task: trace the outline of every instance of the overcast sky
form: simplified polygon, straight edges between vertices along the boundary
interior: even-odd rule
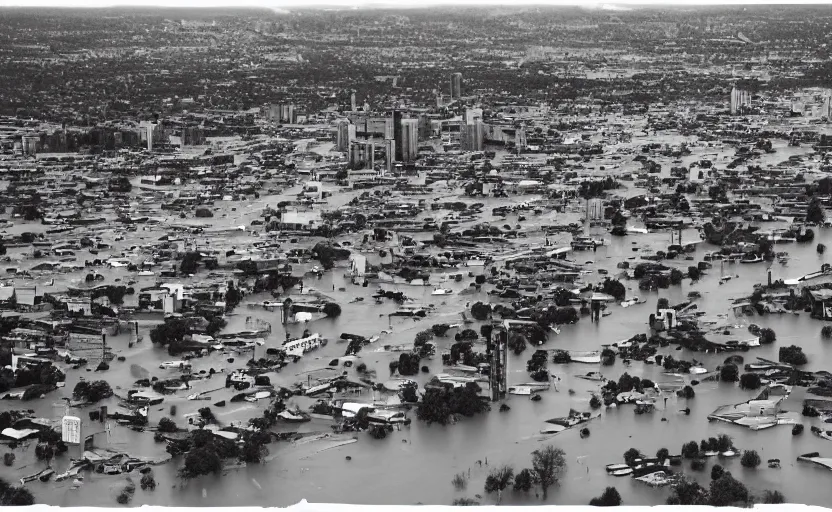
[[[764,3],[771,4],[793,3],[798,4],[832,4],[832,0],[801,0],[797,1],[779,0],[730,0],[726,1],[714,0],[625,0],[606,3],[575,0],[215,0],[0,0],[0,6],[17,6],[84,7],[138,6],[189,7],[237,7],[252,6],[278,9],[292,7],[336,6],[344,8],[361,6],[366,7],[376,5],[386,7],[419,7],[435,5],[515,5],[519,4],[578,5],[596,8],[615,8],[615,6],[667,4],[708,5],[751,5]]]

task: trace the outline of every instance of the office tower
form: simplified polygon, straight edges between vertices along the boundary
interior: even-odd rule
[[[336,150],[340,152],[346,152],[350,151],[350,143],[356,139],[356,127],[348,120],[344,119],[339,122],[337,127],[336,146]]]
[[[830,96],[832,96],[832,91],[828,90],[824,90],[823,103],[821,108],[820,117],[826,117],[827,121],[832,120],[832,102]]]
[[[393,167],[394,162],[395,162],[396,144],[395,140],[391,138],[387,138],[384,140],[385,162],[385,171],[388,173],[392,173]]]
[[[199,126],[191,126],[182,128],[181,145],[184,146],[199,146],[205,144],[205,137],[203,128]]]
[[[402,160],[406,162],[412,162],[417,158],[418,150],[418,119],[401,119],[401,143],[402,147],[400,151],[401,152]],[[396,152],[399,152],[398,147]],[[397,147],[399,144],[397,140]]]
[[[473,124],[476,119],[482,119],[483,115],[483,112],[481,108],[466,108],[465,113],[465,118],[464,120],[465,124]]]
[[[418,136],[420,141],[426,140],[430,138],[430,132],[431,124],[430,119],[426,114],[421,114],[418,118]]]
[[[278,104],[270,104],[268,108],[267,115],[267,120],[272,122],[276,122],[280,119],[281,115],[281,109],[282,105]]]
[[[146,141],[146,147],[148,151],[152,151],[152,149],[154,138],[154,132],[157,126],[156,124],[150,121],[141,121],[140,124],[141,134],[141,138]]]
[[[351,111],[354,112],[356,111],[356,99],[355,92],[352,92],[351,95],[350,99],[351,101]]]
[[[24,155],[28,155],[33,156],[37,154],[40,141],[40,137],[36,135],[28,135],[22,137],[22,151]]]
[[[734,87],[731,92],[730,113],[734,115],[738,114],[750,106],[750,95],[747,91]]]
[[[476,118],[473,123],[473,151],[482,151],[484,144],[485,127],[481,118]]]
[[[375,144],[371,142],[361,141],[353,141],[350,145],[350,168],[355,170],[366,169],[374,169],[374,160]]]
[[[465,151],[482,151],[483,147],[484,133],[484,126],[481,120],[478,118],[471,123],[464,124],[460,125],[460,148]]]
[[[394,121],[393,118],[386,118],[384,122],[384,139],[395,139]],[[395,158],[395,155],[392,156]]]
[[[393,137],[396,143],[395,148],[396,161],[403,161],[403,153],[402,153],[404,144],[402,138],[402,113],[400,110],[394,109],[392,113],[393,125]]]
[[[452,100],[457,100],[461,98],[462,92],[462,73],[457,72],[451,75],[450,86],[450,95]]]

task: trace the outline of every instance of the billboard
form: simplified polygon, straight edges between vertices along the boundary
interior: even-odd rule
[[[64,416],[62,420],[62,441],[69,444],[80,444],[81,440],[81,418],[70,416]]]

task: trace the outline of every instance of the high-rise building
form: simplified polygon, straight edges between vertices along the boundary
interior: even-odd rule
[[[483,147],[485,127],[480,118],[476,118],[470,123],[460,125],[460,148],[465,151],[482,151]]]
[[[390,118],[386,118],[384,124],[384,139],[395,139],[394,121],[392,117]],[[395,155],[392,156],[395,158]]]
[[[748,91],[733,87],[731,92],[730,109],[730,113],[734,115],[742,113],[746,108],[750,107],[750,95]]]
[[[182,129],[181,142],[181,146],[199,146],[205,144],[205,137],[203,128],[199,126],[187,126]]]
[[[402,138],[402,123],[403,119],[401,110],[394,109],[392,114],[393,124],[393,137],[396,143],[395,148],[396,161],[400,161],[404,160],[402,151],[403,151],[404,142]]]
[[[832,91],[828,90],[824,90],[823,102],[821,107],[820,116],[822,118],[826,117],[827,121],[832,121]]]
[[[465,115],[464,120],[465,124],[473,124],[476,119],[482,119],[483,115],[483,110],[480,108],[465,108]]]
[[[451,75],[450,84],[450,92],[451,100],[457,100],[461,98],[462,92],[462,73],[457,72]]]
[[[346,152],[350,151],[350,145],[356,138],[356,127],[348,120],[344,119],[339,122],[337,126],[336,141],[336,150],[340,152]]]
[[[418,136],[420,141],[426,140],[430,138],[431,122],[429,117],[425,114],[421,114],[418,118]]]
[[[395,161],[396,145],[396,141],[391,138],[386,138],[384,141],[385,163],[385,169],[386,173],[392,173],[393,165]]]
[[[401,149],[402,161],[409,162],[416,160],[418,153],[418,119],[401,119]],[[399,145],[399,141],[397,141],[397,146]],[[397,153],[399,150],[397,147]]]
[[[373,169],[375,162],[374,163],[375,143],[364,141],[352,141],[350,144],[350,169]]]
[[[22,154],[32,156],[36,155],[39,149],[40,141],[40,137],[37,135],[27,135],[22,137]]]
[[[357,110],[356,105],[356,99],[355,92],[352,92],[351,95],[350,99],[351,101],[351,111],[354,112]]]

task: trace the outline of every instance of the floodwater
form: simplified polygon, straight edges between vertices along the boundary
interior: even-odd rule
[[[380,441],[356,432],[359,442],[314,454],[315,448],[293,447],[291,443],[271,443],[269,462],[183,482],[176,476],[179,460],[153,468],[159,486],[153,492],[138,490],[133,504],[196,506],[289,505],[299,501],[368,504],[450,504],[454,498],[482,495],[481,503],[494,503],[497,497],[484,495],[483,484],[490,467],[511,463],[517,471],[531,465],[531,451],[550,443],[565,450],[568,469],[560,484],[549,493],[547,504],[585,504],[609,485],[617,487],[626,505],[663,504],[670,490],[654,489],[628,477],[620,479],[606,474],[605,464],[621,462],[623,453],[632,446],[651,456],[662,446],[677,454],[685,442],[725,434],[732,436],[738,449],[756,449],[763,459],[780,458],[782,469],[743,469],[737,459],[719,461],[757,494],[768,488],[782,491],[791,502],[827,505],[829,473],[822,468],[796,462],[797,455],[815,450],[830,457],[832,445],[808,432],[815,419],[804,418],[805,434],[793,438],[790,425],[755,432],[735,425],[708,421],[705,416],[721,405],[745,401],[758,394],[727,383],[706,382],[697,385],[695,399],[669,398],[666,409],[660,399],[653,414],[635,415],[632,405],[601,410],[601,417],[588,424],[592,436],[580,440],[577,428],[552,436],[539,436],[543,420],[567,415],[571,408],[587,412],[590,394],[599,384],[575,377],[599,369],[596,365],[548,365],[561,380],[559,390],[549,389],[540,402],[508,395],[509,412],[499,413],[496,403],[490,412],[449,426],[427,425],[413,418],[412,424]],[[758,356],[776,360],[778,346],[800,344],[809,358],[808,370],[832,368],[832,356],[820,334],[822,323],[808,318],[809,314],[735,318],[729,305],[734,298],[750,294],[753,284],[765,282],[768,264],[725,264],[724,274],[739,276],[719,286],[720,268],[717,262],[709,274],[693,286],[687,278],[682,285],[657,292],[638,291],[636,281],[627,281],[628,295],[646,299],[648,303],[624,309],[612,304],[611,315],[594,324],[586,317],[551,337],[545,347],[588,351],[647,331],[647,320],[659,297],[667,297],[672,304],[682,302],[693,289],[703,294],[697,303],[707,317],[742,326],[732,330],[737,339],[746,339],[749,322],[775,329],[777,342],[742,353],[748,363]],[[383,382],[389,374],[388,364],[398,353],[375,352],[386,344],[411,343],[417,332],[439,322],[456,323],[469,303],[489,300],[485,292],[431,297],[432,287],[395,286],[417,303],[437,305],[436,311],[421,321],[387,316],[396,308],[392,302],[377,305],[370,297],[377,288],[354,286],[344,279],[345,268],[337,268],[320,279],[304,283],[340,302],[343,312],[339,318],[288,326],[295,337],[306,328],[328,337],[331,343],[270,377],[275,385],[290,385],[344,353],[347,344],[335,342],[342,331],[370,336],[392,325],[394,331],[358,354]],[[70,491],[71,481],[27,484],[39,503],[66,506],[112,506],[127,477],[86,473],[83,487]],[[171,359],[164,350],[152,348],[147,333],[152,324],[141,323],[145,342],[128,349],[126,335],[110,340],[117,354],[128,358],[100,376],[85,374],[85,379],[104,378],[124,393],[145,369],[160,378],[174,370],[158,370],[158,362]],[[668,232],[615,238],[596,252],[572,253],[571,259],[615,274],[618,261],[641,254],[632,247],[660,249],[671,243]],[[787,266],[773,263],[773,279],[796,277],[818,269],[825,259],[814,251],[817,242],[829,244],[830,230],[821,230],[814,243],[777,246],[791,254]],[[233,395],[229,390],[212,391],[210,402],[186,401],[185,394],[222,387],[225,379],[220,374],[213,379],[193,383],[193,391],[181,392],[151,409],[151,424],[168,415],[170,404],[178,405],[177,424],[184,425],[184,415]],[[152,435],[116,426],[95,439],[98,444],[142,456],[164,456],[164,445],[153,443]],[[272,331],[266,346],[279,346],[285,337],[277,312],[241,305],[229,319],[228,331],[245,328],[247,317],[271,322]],[[67,396],[83,372],[69,371],[66,387],[31,405],[40,415],[58,417],[64,413],[60,396]],[[635,362],[626,367],[619,359],[614,366],[600,368],[606,377],[616,379],[625,371],[660,383],[673,381],[654,366]],[[213,409],[221,422],[244,421],[261,413],[262,405],[246,403]],[[711,370],[730,354],[683,353],[672,346],[659,351],[677,358],[696,359]],[[529,381],[524,365],[534,349],[530,348],[520,356],[509,355],[509,384]],[[0,477],[14,479],[43,467],[19,452],[14,469],[0,467]],[[454,342],[452,336],[438,339],[437,357],[423,361],[431,370],[414,378],[421,384],[443,369],[439,354]],[[227,355],[216,354],[193,361],[195,370],[224,367]],[[504,492],[503,504],[541,504],[540,497]],[[316,421],[281,429],[307,432],[331,432],[328,422]],[[776,162],[809,150],[776,146],[779,154],[766,156]],[[568,215],[547,214],[523,224],[575,221]],[[475,199],[486,204],[486,211],[500,203],[527,201],[531,196],[514,196],[508,199]],[[471,473],[467,489],[457,492],[450,481],[459,472]],[[799,414],[804,392],[797,388],[784,407]],[[713,458],[701,474],[684,464],[684,471],[707,486]],[[460,283],[442,283],[458,292],[468,287],[469,278]],[[711,247],[701,243],[694,256],[698,262]],[[686,268],[695,262],[680,260],[668,263]],[[245,302],[258,302],[271,297],[249,296]],[[259,200],[272,205],[281,198],[273,196]],[[692,229],[684,234],[686,240],[699,239]],[[688,162],[711,150],[698,149]],[[667,175],[670,163],[658,160]],[[586,282],[602,279],[599,274],[591,274]],[[377,252],[368,255],[371,262],[378,262]],[[365,297],[363,302],[348,303],[355,297]],[[305,408],[311,400],[296,399]],[[690,406],[690,416],[678,413]],[[349,199],[338,196],[337,205]],[[505,221],[515,225],[516,216]]]

